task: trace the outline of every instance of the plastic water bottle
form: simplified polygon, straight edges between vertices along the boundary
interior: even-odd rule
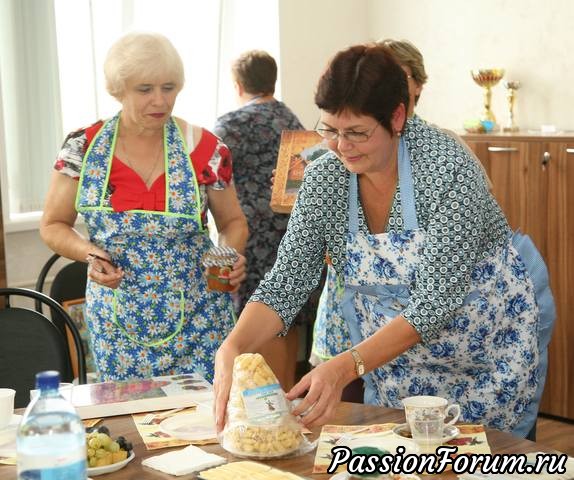
[[[39,391],[39,395],[30,403],[24,414],[17,432],[17,467],[19,480],[86,480],[86,457],[85,430],[83,424],[72,405],[59,394],[59,371],[46,371],[36,374],[36,387]]]

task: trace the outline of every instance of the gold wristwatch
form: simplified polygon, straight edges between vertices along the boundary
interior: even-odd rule
[[[365,367],[364,362],[362,358],[357,350],[351,347],[350,352],[353,357],[355,364],[355,370],[358,376],[360,377],[364,375],[365,373]]]

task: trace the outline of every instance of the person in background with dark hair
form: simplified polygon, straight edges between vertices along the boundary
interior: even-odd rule
[[[306,395],[293,412],[308,427],[327,423],[333,414],[345,386],[361,375],[365,379],[365,403],[401,408],[401,399],[413,395],[438,395],[461,405],[461,421],[479,423],[524,437],[533,428],[545,378],[546,352],[555,315],[544,262],[528,237],[513,233],[489,189],[481,169],[463,146],[445,132],[415,117],[408,118],[409,95],[406,75],[386,46],[356,45],[336,54],[319,80],[314,102],[322,112],[318,130],[332,152],[309,165],[273,269],[262,281],[232,331],[217,352],[215,369],[216,421],[219,430],[223,427],[235,356],[254,350],[275,334],[287,331],[295,314],[317,284],[326,252],[331,260],[319,315],[343,318],[352,344],[306,374],[286,396],[290,400]]]
[[[269,182],[276,164],[282,131],[304,129],[296,116],[285,104],[274,97],[277,74],[277,66],[274,58],[265,51],[251,50],[240,55],[232,64],[232,72],[239,108],[218,118],[214,131],[230,149],[233,157],[233,176],[240,204],[247,219],[250,232],[245,253],[248,265],[247,276],[237,294],[236,310],[240,313],[259,283],[274,264],[279,244],[286,230],[289,215],[275,213],[271,210]],[[284,338],[277,338],[270,341],[260,349],[285,389],[289,389],[294,382],[298,342],[295,328]]]

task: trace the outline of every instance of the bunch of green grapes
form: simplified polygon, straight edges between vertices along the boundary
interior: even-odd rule
[[[112,439],[108,427],[102,426],[98,428],[88,431],[86,436],[87,442],[87,460],[89,468],[105,466],[124,460],[128,457],[129,453],[132,449],[131,443],[127,442],[124,437],[119,437],[115,440]]]

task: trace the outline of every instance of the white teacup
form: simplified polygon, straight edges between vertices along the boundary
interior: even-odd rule
[[[442,433],[446,425],[453,425],[459,418],[461,412],[459,404],[448,404],[448,400],[441,397],[431,396],[413,396],[402,400],[405,410],[405,415],[413,436],[418,435],[420,440],[423,440],[423,436],[426,436],[426,440],[434,442],[439,441],[442,437]],[[453,417],[447,422],[444,421],[450,414]],[[438,438],[438,430],[441,434]]]
[[[14,389],[6,388],[0,388],[0,429],[6,427],[10,422],[13,416],[14,408],[14,401],[16,392]]]

